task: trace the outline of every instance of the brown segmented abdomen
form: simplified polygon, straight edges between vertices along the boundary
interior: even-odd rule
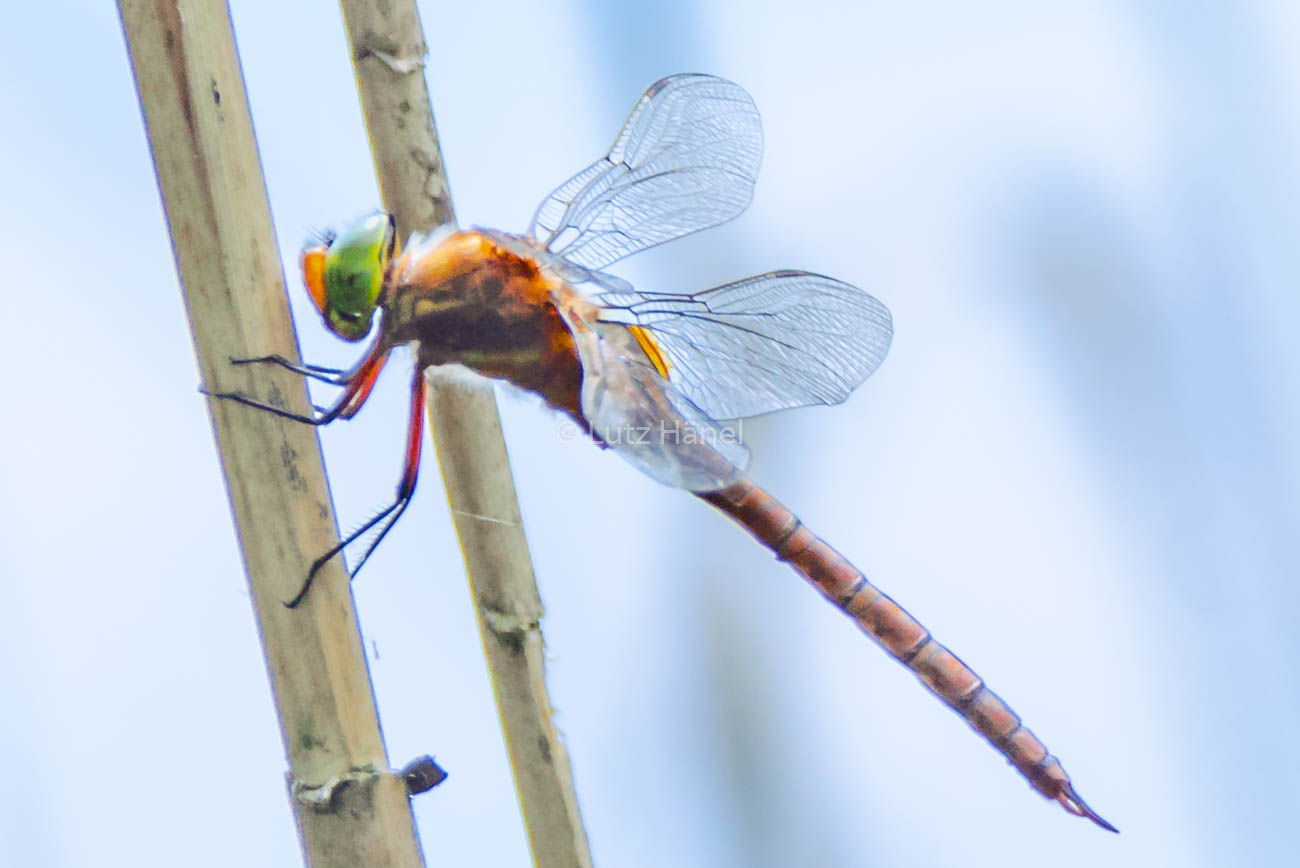
[[[1118,831],[1080,800],[1060,763],[999,696],[989,689],[973,671],[939,642],[910,614],[866,579],[851,563],[810,530],[789,509],[749,480],[742,480],[721,491],[697,495],[737,521],[782,560],[786,561],[893,657],[913,671],[923,684],[988,740],[1041,794],[1060,803],[1069,813],[1088,818],[1109,831]]]

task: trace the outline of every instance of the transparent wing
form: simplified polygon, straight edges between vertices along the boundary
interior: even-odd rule
[[[848,284],[809,272],[776,271],[693,294],[606,292],[594,297],[601,321],[637,326],[649,333],[653,347],[665,361],[671,385],[703,413],[715,419],[739,419],[796,406],[840,403],[882,363],[892,340],[892,321],[888,308],[869,294]]]
[[[528,232],[547,250],[585,268],[597,270],[638,251],[737,217],[749,204],[762,155],[762,130],[757,110],[748,94],[738,85],[713,76],[691,74],[668,77],[653,84],[636,103],[608,154],[564,183],[540,204]]]
[[[596,437],[632,464],[661,483],[698,492],[718,490],[738,480],[748,462],[748,450],[740,443],[735,430],[718,425],[665,381],[639,349],[630,331],[620,326],[585,322],[561,307],[571,330],[583,365],[581,408]]]

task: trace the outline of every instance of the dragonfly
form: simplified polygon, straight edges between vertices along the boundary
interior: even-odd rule
[[[984,738],[1043,796],[1111,831],[1118,831],[1080,799],[1060,762],[973,670],[780,502],[744,475],[748,452],[730,422],[798,406],[839,404],[883,362],[893,337],[892,317],[884,304],[851,284],[806,271],[779,270],[694,293],[640,292],[605,269],[636,252],[730,220],[749,207],[763,151],[762,127],[754,102],[742,87],[716,76],[686,73],[658,80],[638,99],[609,151],[545,197],[523,236],[484,228],[416,233],[401,247],[394,217],[378,212],[306,244],[299,258],[304,284],[327,329],[348,342],[371,341],[361,360],[348,371],[297,363],[276,355],[237,360],[235,364],[272,364],[342,388],[334,404],[304,416],[235,392],[215,395],[314,426],[352,417],[362,408],[393,349],[408,344],[415,354],[404,466],[394,501],[316,561],[290,608],[303,601],[319,568],[378,526],[357,571],[406,509],[416,487],[422,439],[426,369],[453,364],[535,394],[591,437],[661,483],[686,490],[727,515],[798,573]]]

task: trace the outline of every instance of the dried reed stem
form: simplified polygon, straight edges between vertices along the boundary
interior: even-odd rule
[[[492,389],[452,384],[433,373],[429,381],[429,419],[452,513],[462,549],[506,743],[535,866],[570,868],[591,864],[566,750],[554,724],[546,684],[543,640],[540,627],[541,607]],[[341,4],[384,205],[395,216],[402,235],[450,223],[455,219],[424,75],[425,40],[413,0],[393,0],[385,5],[361,0],[342,0]]]
[[[309,427],[219,400],[209,404],[289,762],[292,800],[305,858],[311,866],[418,866],[423,864],[404,782],[389,771],[347,578],[340,561],[334,560],[303,606],[291,612],[280,603],[294,594],[312,560],[338,539],[316,433]],[[310,412],[304,383],[286,372],[231,367],[227,359],[275,353],[299,357],[244,87],[225,0],[120,0],[119,8],[134,71],[204,383],[208,391],[239,391],[262,396],[297,412]],[[205,782],[185,779],[167,783],[180,796]]]

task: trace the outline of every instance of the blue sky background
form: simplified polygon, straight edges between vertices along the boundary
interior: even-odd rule
[[[548,190],[604,151],[639,92],[666,73],[710,71],[745,85],[765,118],[766,156],[753,207],[734,223],[640,256],[615,270],[646,289],[693,290],[778,267],[814,269],[866,287],[893,310],[897,337],[886,364],[843,407],[792,412],[747,425],[756,476],[976,668],[1062,759],[1084,797],[1124,833],[1112,837],[1042,801],[996,754],[788,571],[709,509],[584,443],[563,443],[538,401],[498,391],[544,601],[553,690],[598,866],[1288,865],[1300,848],[1300,629],[1300,451],[1300,292],[1300,7],[1283,0],[1215,4],[1010,2],[578,3],[422,4],[431,51],[427,72],[460,221],[519,231]],[[113,5],[51,2],[14,7],[1,37],[0,237],[7,269],[0,438],[0,725],[9,782],[0,795],[0,863],[25,866],[293,864],[298,849],[283,784],[284,759],[119,24]],[[431,865],[523,865],[528,856],[457,549],[431,452],[418,499],[354,587],[393,764],[430,751],[452,772],[448,783],[414,802]],[[340,21],[330,4],[236,2],[232,9],[282,253],[289,264],[310,229],[346,221],[378,203]],[[393,368],[360,418],[322,433],[338,513],[349,527],[389,500],[400,466],[405,380]],[[289,274],[305,357],[345,365],[355,350],[326,335]]]

